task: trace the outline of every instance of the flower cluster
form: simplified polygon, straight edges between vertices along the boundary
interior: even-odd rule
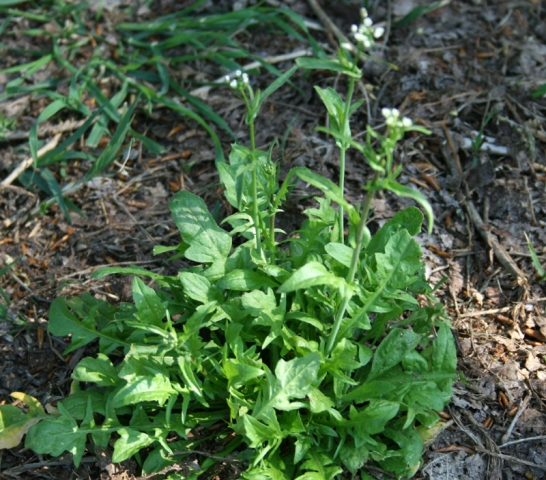
[[[395,108],[391,109],[387,108],[383,108],[381,112],[384,117],[386,121],[387,126],[391,127],[391,128],[395,127],[400,128],[407,128],[412,127],[413,123],[411,119],[407,117],[400,118],[400,114],[399,110]]]
[[[374,40],[381,37],[386,30],[382,27],[374,27],[372,19],[368,15],[366,8],[361,8],[360,13],[362,19],[360,25],[351,25],[351,32],[357,43],[362,44],[363,47],[367,49],[371,48],[374,44]]]
[[[233,88],[240,88],[245,86],[249,84],[249,79],[248,74],[243,72],[240,70],[236,70],[234,76],[226,75],[223,80],[227,83]]]

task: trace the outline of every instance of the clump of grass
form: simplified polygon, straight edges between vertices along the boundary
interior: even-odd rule
[[[59,205],[66,218],[70,220],[70,209],[82,213],[66,196],[84,182],[102,173],[120,157],[122,149],[133,139],[154,155],[166,151],[162,145],[132,127],[137,108],[150,112],[159,108],[165,108],[194,121],[209,134],[215,148],[217,162],[225,160],[216,129],[221,129],[236,138],[227,123],[204,102],[192,94],[190,88],[203,83],[190,79],[180,82],[178,70],[187,66],[209,65],[212,71],[231,72],[245,59],[256,60],[268,72],[280,77],[280,71],[243,46],[236,38],[240,31],[258,26],[288,35],[319,48],[308,32],[303,19],[290,10],[255,7],[227,13],[207,13],[200,10],[206,2],[201,0],[175,13],[146,22],[122,22],[112,31],[106,33],[106,20],[101,10],[92,18],[88,2],[71,3],[63,1],[30,2],[24,10],[16,7],[23,2],[7,0],[1,3],[0,13],[6,17],[0,26],[0,32],[19,36],[36,45],[35,49],[23,49],[9,44],[4,46],[8,53],[22,59],[21,63],[1,70],[12,77],[0,97],[0,102],[27,96],[32,99],[45,98],[47,106],[37,114],[37,118],[29,133],[28,151],[33,160],[33,171],[20,175],[19,180],[28,189],[38,188]],[[38,152],[44,141],[38,135],[40,126],[60,118],[80,118],[79,126],[58,147],[39,157]],[[59,164],[64,165],[77,160],[84,161],[88,168],[83,177],[68,185],[63,181],[64,168],[56,176],[53,171]],[[3,119],[0,125],[0,141],[9,141],[9,130],[14,127],[15,119]],[[39,81],[34,80],[45,68],[54,73],[49,78]],[[108,138],[108,146],[97,155],[96,148]],[[78,150],[71,147],[78,141],[84,142],[85,149]]]

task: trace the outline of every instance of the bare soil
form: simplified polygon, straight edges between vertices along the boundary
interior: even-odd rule
[[[540,283],[532,263],[524,234],[528,235],[544,265],[546,253],[546,97],[533,99],[530,94],[546,81],[546,7],[541,1],[453,0],[406,26],[396,28],[394,23],[420,2],[411,0],[393,0],[389,2],[371,2],[370,15],[388,29],[384,40],[365,66],[365,75],[355,94],[367,100],[352,120],[354,136],[365,135],[366,125],[381,126],[381,107],[396,107],[433,133],[406,137],[396,155],[405,166],[401,181],[425,194],[433,206],[436,219],[433,234],[419,236],[431,284],[447,277],[437,293],[449,313],[458,347],[461,378],[455,385],[455,396],[443,415],[448,425],[427,448],[422,468],[415,479],[546,479],[546,283]],[[116,166],[69,197],[86,215],[73,215],[71,225],[55,205],[32,213],[43,198],[15,183],[0,190],[0,267],[19,257],[19,261],[0,281],[11,302],[7,321],[0,324],[0,404],[13,403],[10,393],[19,390],[37,398],[44,404],[57,402],[68,394],[72,369],[83,356],[93,354],[93,345],[62,357],[67,340],[50,336],[47,330],[48,308],[54,297],[78,295],[86,291],[113,302],[130,300],[131,278],[115,276],[91,280],[91,274],[101,266],[137,264],[164,274],[176,272],[181,265],[151,253],[155,245],[178,244],[177,231],[168,211],[169,197],[184,188],[200,195],[221,218],[229,213],[215,168],[213,145],[205,132],[191,121],[158,109],[150,115],[139,114],[133,127],[165,146],[168,153],[157,157],[138,147],[123,170]],[[300,164],[337,181],[340,163],[332,141],[313,129],[326,121],[325,111],[312,86],[344,88],[343,81],[327,72],[297,73],[293,81],[300,91],[286,85],[271,98],[257,122],[257,146],[263,149],[279,138],[276,150],[283,171]],[[69,454],[57,459],[38,456],[22,446],[0,453],[0,478],[105,479],[141,478],[135,462],[113,465],[107,452],[88,453],[79,469],[73,468]],[[307,48],[293,39],[259,28],[242,31],[236,39],[258,55],[275,56]],[[243,106],[223,88],[209,88],[202,97],[228,122],[242,144],[248,143]],[[48,100],[29,94],[12,103],[0,104],[3,115],[17,114],[17,131],[27,132]],[[271,6],[291,8],[322,27],[313,33],[326,50],[332,51],[333,33],[317,15],[316,2],[303,0],[267,1]],[[359,19],[358,4],[322,1],[323,13],[344,33]],[[347,196],[356,203],[363,199],[361,187],[372,175],[362,159],[351,153],[348,158]],[[298,228],[304,204],[311,204],[314,191],[299,185],[281,220],[286,231]],[[24,159],[25,138],[0,142],[0,181]],[[375,200],[371,227],[375,229],[412,201],[385,194]],[[139,13],[141,22],[176,11],[184,2],[164,0]],[[213,66],[194,67],[183,74],[207,82],[226,74]],[[34,48],[33,39],[11,34],[1,41],[11,47]],[[85,164],[67,164],[65,182],[82,177]],[[0,59],[0,70],[18,63],[17,54],[7,49]],[[205,478],[235,478],[235,472],[225,464]],[[103,27],[113,29],[123,16],[114,8]],[[252,81],[263,88],[273,79],[264,72]],[[231,9],[233,1],[211,2],[209,7]],[[227,155],[231,138],[219,131]],[[0,92],[12,76],[0,74]],[[286,70],[292,62],[281,62],[276,67]],[[372,471],[379,478],[390,478],[377,469]],[[475,140],[481,130],[484,136],[481,145]]]

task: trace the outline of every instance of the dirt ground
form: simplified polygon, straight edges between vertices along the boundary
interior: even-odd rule
[[[419,235],[431,284],[448,277],[437,293],[449,312],[458,346],[460,375],[451,404],[442,414],[449,425],[427,448],[418,479],[546,479],[546,282],[539,283],[524,234],[529,236],[544,266],[546,254],[546,97],[533,99],[530,94],[546,81],[546,6],[541,0],[525,1],[482,0],[453,0],[402,28],[387,19],[398,19],[424,0],[368,1],[374,22],[384,22],[387,32],[375,54],[379,61],[368,61],[355,96],[369,99],[352,118],[353,134],[364,134],[366,124],[381,126],[381,107],[396,107],[433,133],[408,136],[399,148],[397,160],[405,165],[401,181],[425,194],[435,210],[434,234]],[[7,321],[0,323],[0,404],[13,401],[9,392],[22,391],[39,399],[43,404],[58,401],[69,393],[71,370],[83,356],[93,354],[93,346],[79,350],[65,359],[61,354],[68,342],[47,333],[48,308],[53,298],[88,292],[114,302],[130,300],[131,278],[115,276],[94,280],[90,275],[101,266],[136,264],[167,275],[181,266],[151,253],[155,245],[178,244],[176,228],[167,207],[171,195],[182,188],[198,194],[222,217],[227,213],[214,163],[214,148],[206,132],[190,121],[159,109],[150,116],[138,115],[135,127],[166,147],[168,153],[159,157],[140,149],[121,172],[116,166],[69,197],[87,216],[74,215],[71,226],[56,206],[31,214],[42,198],[14,183],[0,191],[0,267],[20,257],[16,265],[0,279],[0,284],[11,300]],[[257,147],[262,148],[284,138],[276,152],[283,171],[300,164],[337,181],[340,166],[332,140],[313,130],[327,119],[312,85],[343,87],[343,81],[327,72],[297,73],[293,81],[302,92],[286,85],[273,96],[257,121]],[[87,455],[78,469],[72,468],[70,455],[55,459],[36,455],[22,447],[0,452],[0,478],[103,479],[140,478],[134,464],[112,465],[107,456]],[[358,6],[347,2],[319,2],[325,17],[321,17],[314,0],[284,0],[265,3],[291,8],[318,25],[313,34],[327,51],[332,51],[333,34],[325,16],[343,32],[358,21]],[[242,104],[221,87],[196,92],[229,123],[241,143],[248,143]],[[307,48],[296,41],[258,28],[241,32],[238,38],[250,51],[265,56],[277,56]],[[372,174],[360,157],[348,153],[347,196],[356,203],[363,199],[361,187]],[[287,207],[282,221],[284,230],[293,230],[301,219],[302,205],[311,202],[313,192],[300,184]],[[374,200],[373,229],[413,202],[386,194]],[[0,141],[0,181],[23,159],[15,152],[24,140]],[[45,104],[43,100],[28,96],[16,128],[27,132]],[[141,14],[142,21],[177,10],[182,2],[164,0]],[[211,81],[227,73],[205,65],[199,79]],[[82,165],[66,165],[68,180],[82,176]],[[0,69],[18,63],[9,50],[0,59]],[[253,81],[263,88],[273,79],[264,72]],[[23,39],[8,34],[1,42],[12,46]],[[205,478],[232,478],[226,469]],[[216,8],[231,8],[233,2],[210,2]],[[219,130],[226,154],[231,139]],[[0,94],[9,76],[0,74]],[[290,61],[276,64],[282,71],[293,65]],[[475,139],[481,129],[484,135],[481,147]],[[377,478],[390,478],[375,468]],[[120,19],[115,10],[105,14]]]

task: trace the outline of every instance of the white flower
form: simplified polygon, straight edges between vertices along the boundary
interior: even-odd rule
[[[227,75],[223,77],[223,81],[226,83],[230,83],[231,80],[229,75]]]
[[[356,42],[366,49],[370,49],[374,44],[374,38],[379,38],[384,34],[385,30],[383,27],[373,27],[373,20],[369,17],[366,8],[361,8],[361,15],[362,19],[360,25],[351,25],[351,32]]]
[[[376,27],[374,30],[373,35],[376,39],[381,37],[385,33],[385,29],[382,27]]]
[[[248,84],[249,82],[249,78],[247,73],[243,73],[242,75],[242,79],[243,83]]]
[[[346,42],[342,42],[340,46],[345,49],[351,51],[353,47],[352,46],[351,44]]]
[[[240,77],[242,75],[242,71],[238,69],[237,71],[236,69],[235,75],[236,77]]]
[[[381,112],[385,119],[385,123],[390,127],[405,128],[409,128],[413,125],[413,121],[408,117],[404,117],[400,120],[400,114],[399,110],[395,108],[391,109],[387,108],[382,108]]]
[[[354,36],[355,40],[360,43],[366,41],[364,40],[368,40],[367,38],[364,34],[360,33],[355,33]]]
[[[236,79],[234,79],[230,81],[230,87],[235,88],[237,87],[238,83]]]

